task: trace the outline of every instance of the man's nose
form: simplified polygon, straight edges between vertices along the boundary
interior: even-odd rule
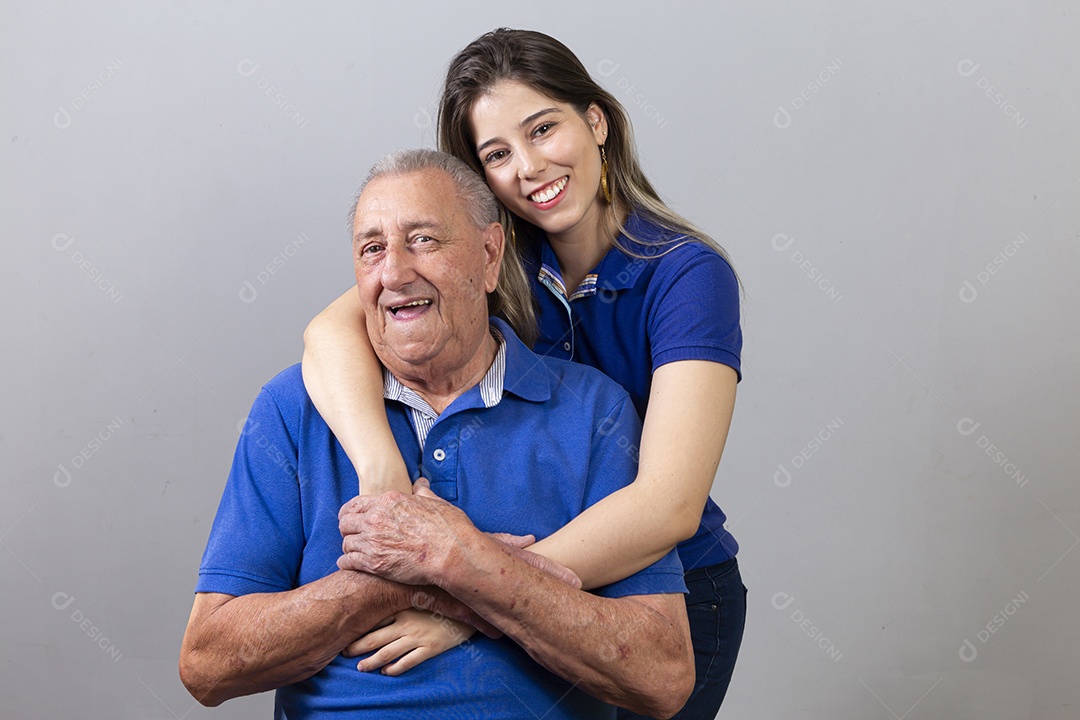
[[[392,244],[386,248],[381,266],[381,278],[383,287],[392,290],[397,290],[416,279],[413,256],[406,248],[397,244]]]

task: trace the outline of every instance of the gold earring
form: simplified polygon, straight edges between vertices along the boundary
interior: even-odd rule
[[[512,221],[509,224],[509,238],[510,244],[513,249],[516,249],[516,234],[514,225]]]
[[[612,198],[608,182],[608,166],[605,149],[603,145],[600,146],[600,151],[602,162],[600,180],[602,191],[605,199],[608,204],[612,204]]]

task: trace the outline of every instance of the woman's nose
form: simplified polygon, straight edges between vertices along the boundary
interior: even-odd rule
[[[531,179],[537,177],[547,167],[542,154],[530,148],[525,148],[517,152],[518,162],[518,177],[522,180]]]

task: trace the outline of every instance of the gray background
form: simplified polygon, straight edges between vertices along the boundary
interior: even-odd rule
[[[564,40],[631,111],[647,171],[672,205],[709,230],[729,249],[746,287],[744,372],[731,438],[712,493],[729,514],[750,596],[746,639],[722,718],[1076,718],[1080,520],[1076,465],[1080,400],[1075,275],[1080,234],[1079,8],[1064,0],[1036,3],[824,0],[820,2],[344,4],[166,2],[130,4],[5,3],[0,12],[0,141],[4,362],[0,523],[1,620],[0,714],[4,718],[267,718],[271,695],[233,701],[214,711],[196,706],[177,679],[176,661],[200,558],[244,415],[262,383],[300,357],[305,322],[352,282],[345,214],[358,179],[377,156],[392,148],[434,144],[432,115],[444,65],[471,38],[498,25],[538,28]]]

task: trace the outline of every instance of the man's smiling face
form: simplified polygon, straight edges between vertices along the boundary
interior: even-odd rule
[[[368,183],[358,200],[353,229],[353,247],[357,284],[371,342],[382,363],[398,377],[422,374],[435,361],[442,370],[453,369],[469,363],[488,330],[487,294],[495,289],[503,248],[501,228],[495,224],[485,229],[477,228],[462,202],[452,177],[434,168],[379,177]]]

